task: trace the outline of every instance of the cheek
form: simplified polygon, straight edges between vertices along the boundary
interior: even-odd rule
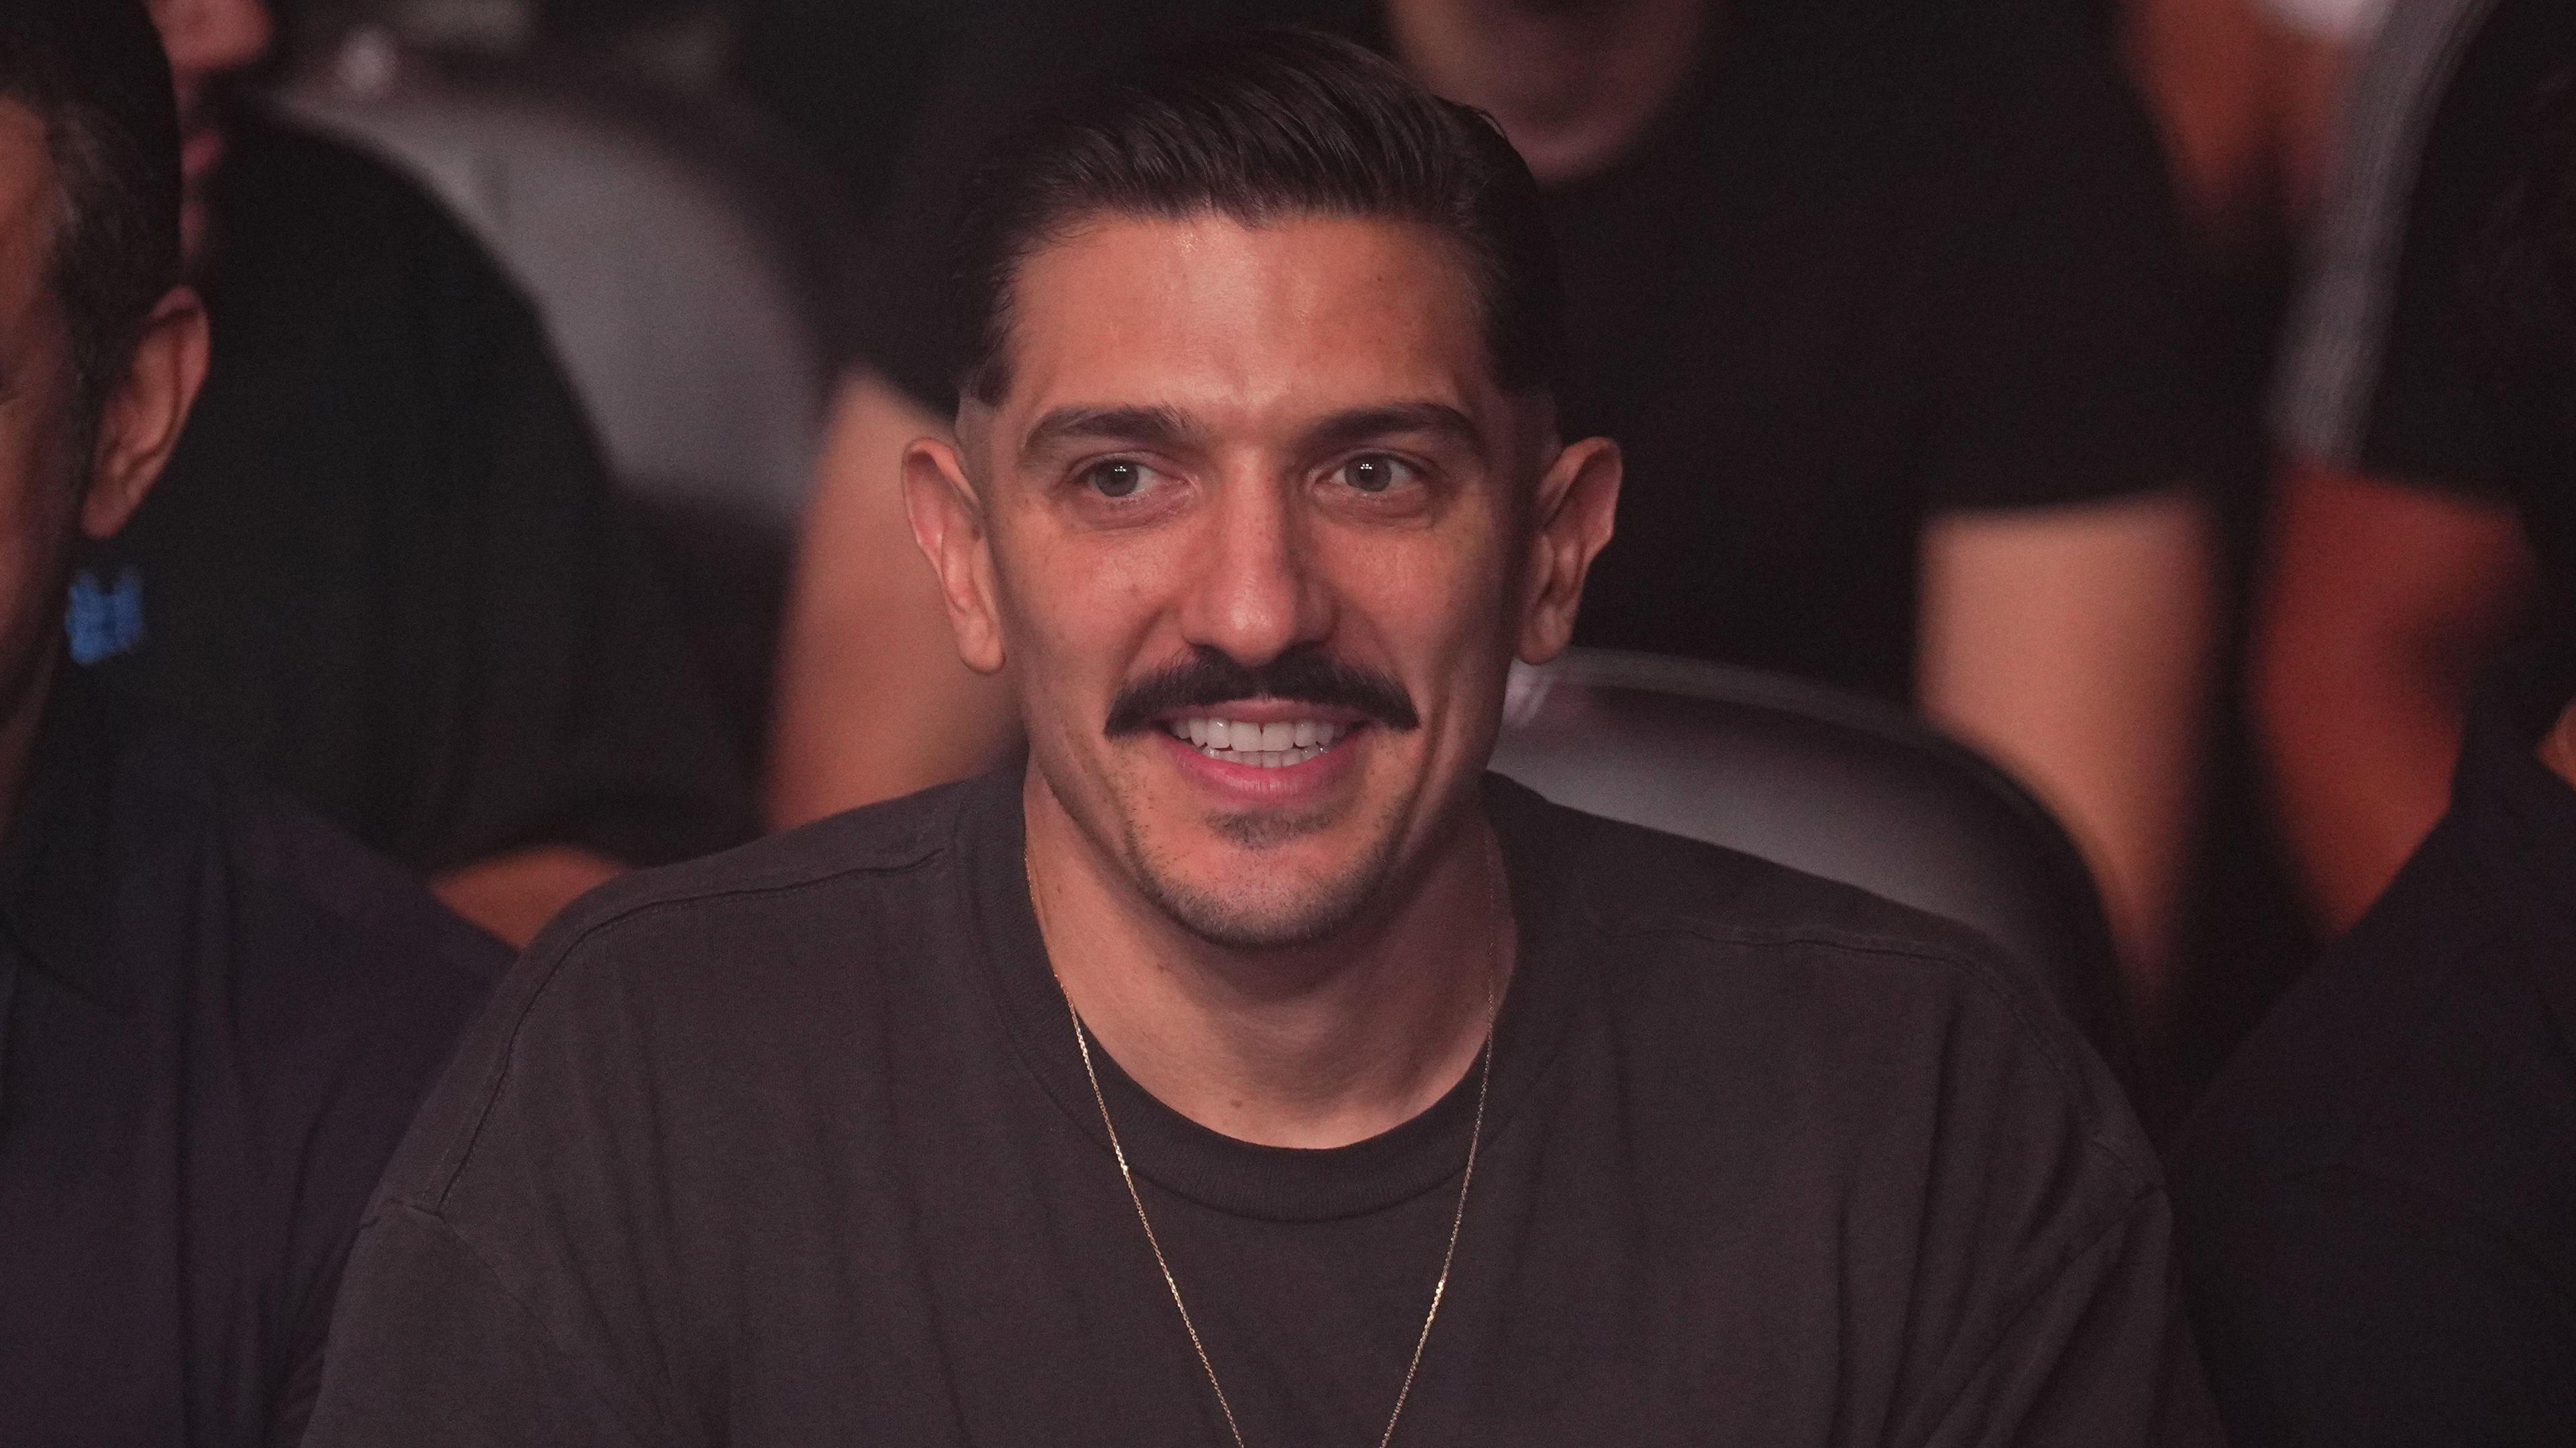
[[[1496,530],[1481,530],[1358,539],[1345,548],[1334,572],[1345,623],[1361,622],[1420,689],[1432,679],[1454,677],[1460,660],[1487,650],[1505,629],[1509,569]]]
[[[1141,535],[1116,539],[1052,537],[1032,529],[1026,535],[1007,532],[996,540],[996,584],[1004,619],[1005,645],[1023,675],[1069,682],[1096,674],[1123,678],[1131,658],[1161,612],[1176,567],[1169,542]]]
[[[72,462],[72,441],[66,428],[30,429],[18,416],[0,417],[0,548],[6,549],[13,566],[63,546],[80,506]],[[21,411],[12,405],[7,412]]]
[[[59,604],[71,550],[77,501],[60,466],[31,467],[25,455],[12,455],[0,461],[0,612],[0,633],[12,658],[0,664],[12,663],[25,638],[49,622]]]

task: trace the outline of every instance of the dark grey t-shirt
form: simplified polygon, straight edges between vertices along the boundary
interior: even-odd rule
[[[522,964],[413,1131],[353,1259],[312,1444],[1223,1444],[1226,1433],[1110,1158],[1024,892],[1018,776],[1008,770],[611,887],[574,911]],[[2177,1300],[2157,1168],[2097,1061],[1969,935],[1864,895],[1719,850],[1568,812],[1493,779],[1524,946],[1499,1029],[1487,1131],[1449,1293],[1403,1421],[1403,1443],[2206,1443],[2216,1438]],[[1106,1067],[1108,1103],[1249,1444],[1372,1443],[1383,1429],[1437,1269],[1469,1130],[1473,1083],[1386,1135],[1329,1152],[1259,1148],[1197,1128]]]

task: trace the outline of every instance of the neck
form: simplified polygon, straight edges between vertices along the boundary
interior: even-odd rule
[[[1713,0],[1389,0],[1389,18],[1399,55],[1428,87],[1446,97],[1491,113],[1543,184],[1572,180],[1607,167],[1637,141],[1681,89],[1696,64],[1712,20]]]
[[[1066,995],[1100,1046],[1145,1090],[1192,1121],[1229,1137],[1268,1146],[1330,1149],[1391,1130],[1435,1103],[1475,1066],[1508,975],[1515,941],[1497,846],[1480,811],[1452,831],[1402,905],[1386,917],[1309,945],[1260,951],[1231,950],[1190,933],[1141,896],[1073,821],[1032,766],[1024,794],[1031,886],[1048,954]]]

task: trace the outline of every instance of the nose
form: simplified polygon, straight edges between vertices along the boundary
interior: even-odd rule
[[[210,78],[248,66],[264,56],[274,36],[273,20],[264,0],[154,0],[150,7],[183,98],[189,97]]]
[[[1180,609],[1180,623],[1189,644],[1214,648],[1249,668],[1264,665],[1295,647],[1324,640],[1332,629],[1332,603],[1312,556],[1312,533],[1293,501],[1293,485],[1249,476],[1226,481],[1208,514]]]

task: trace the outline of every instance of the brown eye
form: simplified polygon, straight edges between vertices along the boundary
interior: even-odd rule
[[[1414,471],[1410,465],[1395,457],[1383,454],[1371,454],[1354,458],[1342,466],[1339,476],[1350,486],[1360,492],[1373,495],[1383,494],[1413,477]]]
[[[1133,496],[1144,486],[1150,471],[1142,464],[1128,460],[1114,460],[1096,464],[1085,470],[1084,483],[1101,496],[1113,499],[1123,499]]]

